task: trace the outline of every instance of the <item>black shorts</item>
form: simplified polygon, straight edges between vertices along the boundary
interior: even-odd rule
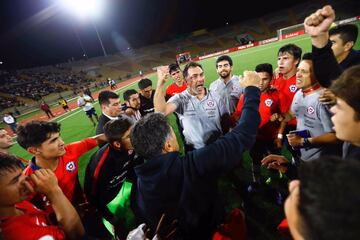
[[[68,105],[64,105],[66,106],[62,106],[62,107],[64,110],[69,109]]]
[[[86,113],[86,114],[89,118],[93,116],[91,115],[96,115],[96,113],[95,108],[91,108],[90,110],[84,112]]]

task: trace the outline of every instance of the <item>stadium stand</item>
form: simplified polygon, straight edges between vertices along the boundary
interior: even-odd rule
[[[19,105],[19,99],[29,105],[37,103],[33,101],[47,96],[52,93],[57,93],[65,91],[75,91],[83,86],[107,86],[104,83],[108,77],[118,80],[124,80],[134,76],[138,75],[140,71],[144,73],[150,71],[157,66],[167,64],[175,61],[175,57],[177,53],[190,51],[192,58],[197,57],[241,45],[236,39],[236,35],[247,34],[252,36],[257,41],[263,40],[276,37],[276,31],[281,28],[301,23],[308,14],[319,8],[324,3],[318,0],[301,3],[290,9],[270,13],[260,18],[247,20],[243,22],[227,25],[221,28],[211,30],[207,29],[197,31],[193,33],[184,34],[170,41],[149,46],[142,47],[138,49],[128,49],[114,54],[110,54],[106,57],[102,56],[59,64],[52,66],[45,66],[29,69],[19,70],[11,73],[2,71],[0,74],[0,79],[2,83],[0,88],[1,100],[1,108],[6,108]],[[355,12],[356,7],[353,1],[346,0],[341,2],[333,0],[327,2],[337,9],[337,19],[343,19],[357,15]]]

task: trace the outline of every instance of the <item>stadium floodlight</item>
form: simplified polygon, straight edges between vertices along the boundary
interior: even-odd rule
[[[62,5],[65,10],[70,12],[74,15],[82,19],[87,18],[91,18],[91,22],[95,30],[102,49],[103,51],[104,56],[107,56],[107,54],[101,38],[94,21],[94,18],[99,18],[101,14],[104,7],[104,1],[106,0],[60,0],[61,5]]]
[[[100,17],[104,6],[104,0],[62,0],[60,1],[63,7],[68,11],[72,13],[76,16],[83,19],[89,17],[93,18],[97,18]]]

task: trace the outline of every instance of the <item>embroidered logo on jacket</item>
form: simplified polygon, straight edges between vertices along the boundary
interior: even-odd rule
[[[66,165],[66,170],[69,172],[73,172],[76,168],[76,166],[74,162],[72,160],[70,163],[69,161]]]
[[[270,107],[272,105],[273,101],[272,99],[266,99],[265,101],[265,105],[268,107]]]

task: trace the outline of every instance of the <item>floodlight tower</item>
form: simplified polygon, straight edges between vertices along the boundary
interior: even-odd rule
[[[102,10],[104,6],[104,0],[59,0],[64,8],[80,19],[89,18],[94,28],[101,46],[104,56],[107,56],[107,54],[102,40],[99,32],[96,26],[94,19],[100,17]]]

